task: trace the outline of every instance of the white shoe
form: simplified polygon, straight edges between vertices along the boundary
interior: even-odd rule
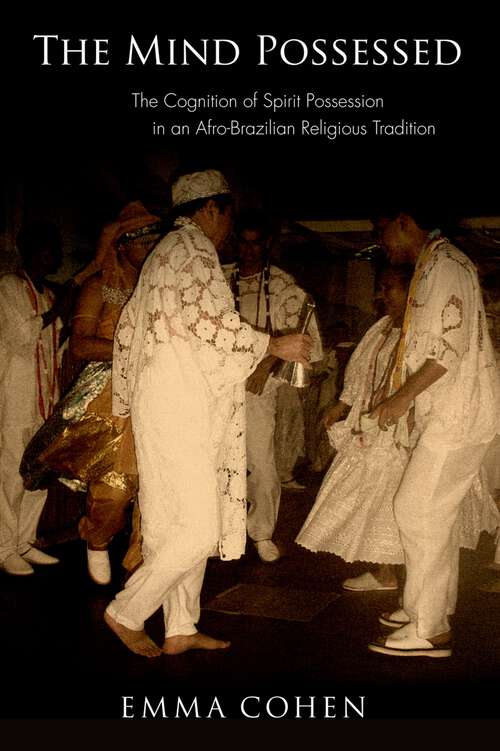
[[[11,575],[29,575],[34,573],[34,570],[31,565],[27,562],[17,553],[13,553],[0,563],[0,569]]]
[[[281,557],[281,553],[275,544],[269,539],[255,542],[255,546],[258,554],[260,558],[263,562],[271,563],[277,561]]]
[[[346,579],[342,584],[343,589],[351,591],[372,591],[381,590],[386,591],[399,589],[397,585],[385,585],[378,581],[374,575],[370,572],[365,572],[357,577]]]
[[[293,478],[287,481],[281,482],[281,485],[282,489],[289,490],[303,490],[307,487],[296,480],[296,479]]]
[[[401,608],[397,610],[390,613],[385,611],[378,619],[381,624],[390,628],[398,629],[403,626],[410,622],[410,618],[404,610]]]
[[[31,564],[40,565],[53,565],[59,563],[59,559],[53,556],[47,554],[34,547],[30,547],[28,551],[22,555],[23,560]]]
[[[104,550],[100,551],[87,548],[87,555],[88,571],[91,578],[95,583],[102,585],[108,585],[111,581],[111,569],[108,551]]]
[[[451,656],[452,650],[451,637],[450,633],[441,635],[432,639],[426,639],[418,636],[416,632],[416,623],[410,622],[397,630],[387,637],[380,637],[376,640],[367,646],[371,651],[390,656],[417,657],[425,656],[441,658]]]

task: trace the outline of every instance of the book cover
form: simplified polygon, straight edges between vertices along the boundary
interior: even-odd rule
[[[92,258],[99,231],[129,199],[140,198],[153,210],[167,213],[169,179],[184,164],[221,168],[234,190],[239,206],[263,207],[280,224],[282,247],[290,248],[289,268],[322,297],[324,309],[347,305],[369,316],[374,279],[364,276],[374,257],[371,220],[384,200],[426,198],[442,212],[443,227],[458,227],[467,247],[492,270],[497,269],[499,217],[497,179],[499,165],[495,89],[499,50],[492,18],[475,12],[473,19],[426,17],[415,20],[389,18],[340,17],[311,6],[279,23],[268,20],[262,10],[245,6],[245,14],[220,10],[204,19],[185,8],[157,19],[103,21],[46,17],[18,20],[4,31],[2,272],[16,265],[15,236],[22,222],[32,217],[47,217],[62,229],[66,259],[57,279],[64,281]],[[44,571],[39,586],[2,576],[0,587],[10,613],[4,641],[16,644],[7,658],[10,686],[2,700],[4,718],[91,720],[165,719],[167,736],[176,718],[288,722],[356,719],[373,720],[495,719],[497,714],[499,642],[493,626],[500,613],[500,596],[477,593],[478,562],[471,554],[465,559],[456,652],[450,661],[393,661],[366,653],[380,607],[374,597],[333,600],[312,619],[227,615],[227,630],[236,646],[233,655],[193,655],[155,662],[127,655],[100,621],[111,591],[84,585],[80,563],[71,562],[71,575]],[[305,561],[303,570],[283,568],[279,574],[256,568],[257,584],[339,594],[339,579],[326,584],[313,563]],[[213,597],[250,573],[247,565],[231,566],[227,575],[214,564],[209,571]],[[207,624],[224,624],[224,616],[208,610],[202,614]],[[25,626],[13,636],[8,632],[18,617]]]

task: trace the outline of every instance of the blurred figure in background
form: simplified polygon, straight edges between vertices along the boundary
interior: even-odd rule
[[[269,255],[271,230],[267,217],[257,211],[249,211],[240,215],[236,223],[238,262],[225,268],[225,274],[233,292],[236,308],[243,320],[257,330],[276,336],[296,331],[306,294],[289,274],[271,264]],[[277,359],[268,355],[259,364],[246,383],[248,494],[249,507],[247,521],[248,532],[262,561],[270,563],[280,559],[280,551],[272,539],[277,522],[281,493],[281,484],[276,464],[275,437],[277,406],[277,394],[281,383],[271,375]],[[321,340],[314,315],[308,330],[313,340],[312,363],[322,358]],[[281,457],[281,464],[287,466],[288,471],[296,459],[296,439],[292,436],[289,449],[280,442],[280,453],[288,455],[284,462]],[[293,477],[285,477],[286,485],[293,489],[302,489]],[[295,403],[302,429],[302,405],[297,397]],[[287,425],[291,424],[290,416],[285,414]],[[290,410],[290,398],[285,409]]]
[[[65,297],[56,300],[53,293],[48,287],[45,277],[56,272],[62,262],[62,248],[59,230],[49,222],[39,221],[24,226],[18,234],[17,244],[23,266],[15,273],[5,274],[0,280],[0,568],[11,575],[28,575],[33,573],[32,564],[55,564],[57,559],[33,547],[38,523],[47,495],[46,490],[26,491],[18,469],[24,449],[33,434],[52,413],[59,396],[58,376],[60,364],[59,335],[62,325],[60,316],[65,314]]]
[[[86,513],[79,525],[80,536],[87,542],[88,575],[98,584],[107,585],[112,578],[108,548],[113,537],[125,526],[128,509],[137,492],[137,471],[130,423],[111,416],[111,374],[114,332],[122,309],[134,289],[144,259],[159,238],[158,218],[150,214],[140,202],[132,202],[123,209],[117,220],[107,225],[101,233],[95,259],[75,278],[81,288],[72,319],[70,345],[72,357],[85,366],[71,389],[58,406],[53,416],[34,437],[25,453],[21,470],[27,487],[42,487],[52,477],[56,476],[75,490],[87,490]],[[136,518],[135,531],[130,552],[123,563],[126,568],[133,569],[140,561],[139,533]]]

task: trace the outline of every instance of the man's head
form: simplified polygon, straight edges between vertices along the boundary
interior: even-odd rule
[[[436,220],[432,215],[415,208],[401,205],[378,212],[372,219],[376,239],[384,249],[390,263],[395,264],[415,263],[417,257],[430,232],[436,228]]]
[[[243,213],[239,216],[235,226],[240,265],[240,269],[249,274],[257,273],[261,270],[267,259],[271,231],[269,223],[265,215],[258,211],[248,211]]]
[[[55,273],[62,263],[62,244],[59,229],[53,224],[44,220],[37,220],[24,225],[20,230],[17,236],[16,242],[21,258],[23,268],[30,271],[32,275],[42,279],[47,275]]]
[[[182,175],[174,182],[172,188],[172,203],[176,214],[193,218],[213,243],[217,249],[221,247],[231,232],[233,225],[233,199],[227,182],[222,174],[216,170],[205,170]]]

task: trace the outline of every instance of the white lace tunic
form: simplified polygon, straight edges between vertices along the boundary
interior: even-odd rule
[[[446,241],[438,246],[428,260],[414,294],[410,324],[406,337],[405,362],[406,371],[411,374],[419,369],[427,359],[434,359],[448,370],[446,374],[418,396],[415,402],[416,422],[422,441],[429,444],[434,442],[456,448],[490,441],[500,427],[500,381],[495,361],[495,355],[488,332],[481,291],[474,265],[461,251]]]
[[[190,480],[185,476],[186,466],[205,467],[206,481],[199,484],[200,503],[212,503],[211,488],[216,488],[220,532],[219,551],[223,559],[237,558],[244,552],[246,537],[246,476],[244,382],[265,354],[269,338],[241,321],[235,310],[232,295],[223,275],[214,246],[194,222],[183,218],[177,221],[177,228],[162,240],[146,261],[134,293],[124,308],[115,335],[113,362],[113,414],[121,416],[131,415],[138,456],[141,508],[154,508],[154,494],[169,495],[170,519],[163,522],[146,513],[144,539],[161,534],[164,527],[182,536],[183,521],[182,508],[183,485]],[[153,456],[141,450],[143,444],[158,446]]]

